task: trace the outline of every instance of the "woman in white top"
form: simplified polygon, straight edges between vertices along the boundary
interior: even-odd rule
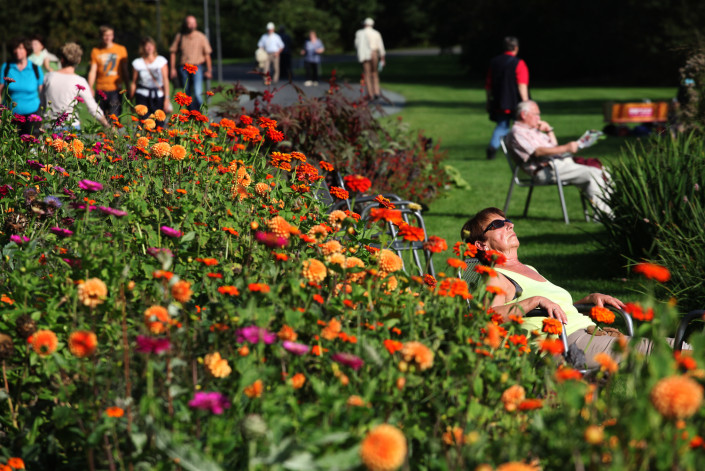
[[[58,71],[50,72],[45,76],[43,90],[48,120],[52,127],[59,129],[80,129],[80,122],[75,107],[81,101],[87,106],[88,110],[104,127],[108,127],[107,121],[92,95],[87,80],[75,73],[75,67],[80,63],[83,51],[77,43],[67,43],[60,49],[59,56],[61,67]]]
[[[167,113],[171,113],[170,92],[169,87],[167,59],[157,53],[156,42],[150,37],[144,37],[141,42],[139,51],[141,57],[132,61],[133,71],[133,76],[130,88],[130,98],[135,98],[135,103],[147,106],[149,115],[157,110],[161,110]],[[164,121],[157,121],[158,126],[164,126]]]
[[[56,63],[59,62],[58,58],[53,54],[52,54],[45,48],[42,36],[38,35],[34,35],[31,40],[32,53],[27,59],[39,67],[43,67],[45,73],[50,72],[56,69],[56,64],[52,68],[52,63]]]

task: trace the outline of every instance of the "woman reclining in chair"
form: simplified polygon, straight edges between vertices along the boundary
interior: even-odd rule
[[[520,262],[518,256],[519,241],[512,222],[507,219],[502,211],[496,208],[485,208],[464,224],[460,235],[465,242],[474,244],[479,251],[495,250],[506,256],[506,262],[500,267],[494,267],[500,276],[490,278],[489,285],[499,287],[503,293],[495,296],[492,303],[493,310],[507,320],[510,314],[520,315],[537,308],[546,310],[549,316],[563,322],[569,346],[574,344],[585,353],[588,368],[599,366],[594,360],[595,353],[604,352],[611,352],[613,344],[621,334],[614,332],[599,331],[593,336],[595,325],[590,318],[578,312],[568,291],[549,282],[534,268]],[[625,306],[623,302],[613,297],[595,292],[577,302],[587,303],[602,307],[608,305],[621,309]],[[528,330],[541,330],[543,317],[531,317],[525,319],[522,327]],[[648,339],[644,339],[634,348],[646,354],[650,352],[652,345]],[[673,346],[673,339],[668,339],[669,343]],[[691,348],[684,344],[683,349]]]

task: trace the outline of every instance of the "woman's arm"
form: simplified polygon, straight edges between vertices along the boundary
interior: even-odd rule
[[[128,96],[131,100],[134,96],[136,91],[137,84],[138,72],[137,70],[133,68],[132,80],[129,86],[129,91]]]
[[[493,286],[501,289],[501,293],[494,296],[491,306],[494,311],[502,316],[504,320],[508,320],[509,315],[516,315],[521,316],[537,308],[541,308],[547,310],[547,317],[555,318],[563,323],[567,323],[567,316],[561,307],[547,298],[540,296],[536,296],[530,297],[515,303],[505,304],[514,298],[515,290],[515,286],[504,276],[499,274],[489,279],[488,286]]]

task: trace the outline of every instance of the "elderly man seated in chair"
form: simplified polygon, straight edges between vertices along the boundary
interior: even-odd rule
[[[500,209],[490,207],[479,212],[472,218],[466,222],[461,231],[461,238],[466,242],[474,244],[480,254],[489,250],[495,250],[506,256],[506,262],[500,266],[494,266],[499,275],[490,279],[488,285],[500,288],[501,294],[496,295],[492,302],[492,309],[507,321],[510,315],[520,316],[537,308],[545,310],[548,317],[562,321],[567,337],[568,345],[575,345],[584,352],[588,369],[599,365],[593,360],[596,354],[602,352],[611,352],[614,343],[622,335],[613,329],[598,330],[591,318],[578,312],[569,292],[547,280],[533,267],[521,263],[518,257],[519,241],[512,222],[508,220]],[[593,293],[580,300],[575,304],[584,303],[599,306],[612,306],[621,310],[625,305],[620,300],[605,294]],[[544,317],[531,317],[524,319],[522,327],[527,330],[541,330]],[[653,346],[648,339],[643,339],[633,348],[647,355]],[[674,339],[668,338],[668,342],[673,346]],[[690,345],[684,344],[683,349],[690,349]]]
[[[559,146],[552,126],[545,121],[541,120],[540,109],[536,102],[529,100],[520,103],[517,108],[517,119],[505,140],[509,153],[527,174],[532,175],[537,182],[546,183],[556,182],[556,174],[549,162],[552,160],[562,182],[576,185],[597,209],[610,216],[611,210],[603,200],[605,194],[608,190],[609,174],[602,169],[576,163],[573,159],[573,155],[578,149],[578,141],[573,141]]]

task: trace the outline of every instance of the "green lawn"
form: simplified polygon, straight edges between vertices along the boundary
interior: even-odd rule
[[[433,56],[429,57],[396,57],[390,60],[381,77],[383,87],[402,94],[407,101],[401,116],[414,128],[423,129],[427,135],[442,142],[442,148],[448,151],[448,164],[456,168],[471,185],[471,190],[450,189],[445,196],[434,201],[425,215],[428,232],[445,238],[451,245],[459,239],[459,231],[464,222],[477,211],[489,206],[503,208],[511,175],[506,160],[500,153],[494,161],[486,161],[485,149],[494,126],[485,113],[485,94],[481,82],[466,80],[454,56]],[[549,279],[571,291],[577,299],[591,292],[598,291],[616,295],[628,301],[637,297],[638,282],[629,279],[621,261],[606,256],[598,241],[606,235],[600,224],[584,222],[578,190],[573,187],[566,188],[566,196],[571,225],[564,225],[556,187],[535,188],[528,219],[520,218],[528,189],[516,188],[507,215],[516,222],[516,229],[522,244],[520,254],[522,261],[536,267]],[[555,127],[560,143],[577,138],[587,129],[600,129],[604,126],[602,108],[604,102],[610,100],[671,99],[676,89],[572,86],[547,86],[532,84],[531,93],[542,109],[542,117]],[[611,137],[580,153],[587,157],[600,157],[604,163],[617,158],[621,147],[628,138]],[[340,76],[355,77],[360,71],[352,64],[340,69]],[[437,270],[447,269],[444,262],[451,253],[434,256]]]

